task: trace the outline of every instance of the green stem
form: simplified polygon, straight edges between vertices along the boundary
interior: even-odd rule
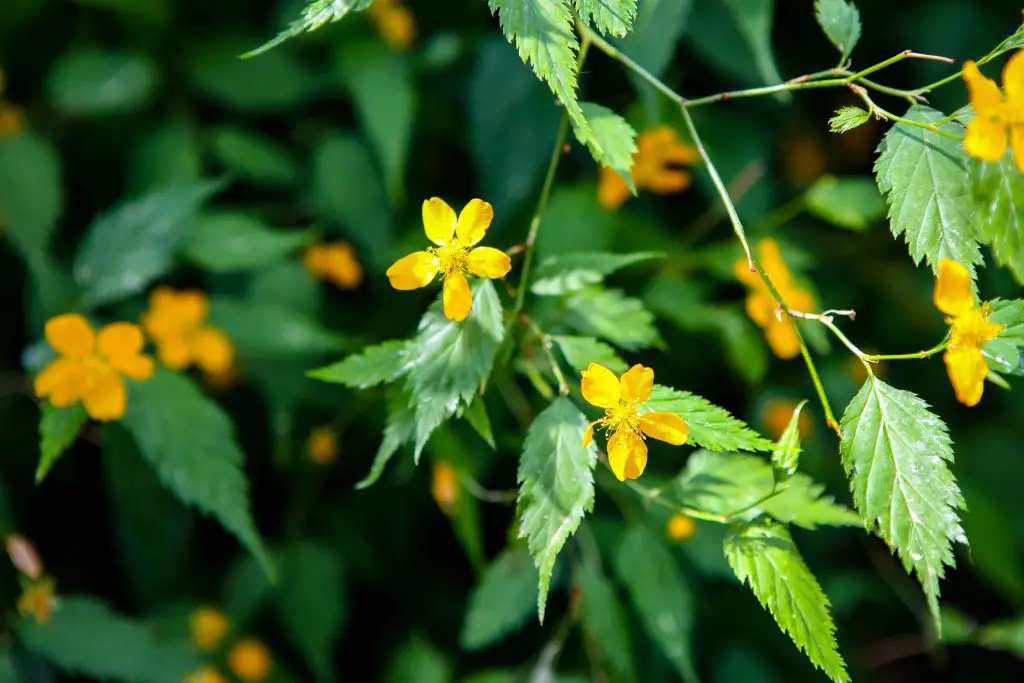
[[[865,359],[871,361],[915,359],[923,359],[937,354],[947,349],[950,341],[948,337],[937,345],[927,350],[913,353],[880,355],[866,355]]]
[[[959,141],[964,138],[954,133],[944,130],[934,123],[923,122],[911,120],[894,114],[878,106],[871,98],[863,87],[855,85],[851,85],[850,89],[862,99],[868,107],[870,112],[876,115],[887,119],[895,123],[918,127],[948,138]]]
[[[541,329],[531,317],[523,313],[520,317],[538,339],[547,359],[558,384],[559,393],[564,396],[569,395],[569,389],[564,375],[553,353],[552,349],[554,343],[550,336]]]
[[[1012,40],[1020,37],[1022,29],[1018,29],[1018,31],[1003,40],[985,56],[978,59],[976,63],[979,67],[989,62],[1010,49],[1005,46]],[[930,84],[911,91],[912,95],[920,95],[962,78],[963,70],[962,68],[951,75]]]

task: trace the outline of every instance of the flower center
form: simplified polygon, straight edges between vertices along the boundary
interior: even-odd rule
[[[638,414],[638,406],[632,402],[625,402],[620,400],[617,405],[610,407],[605,410],[605,417],[600,420],[600,423],[603,428],[612,432],[627,431],[642,434],[639,427]]]
[[[468,254],[468,250],[460,245],[457,240],[453,240],[441,247],[432,247],[427,250],[434,255],[437,260],[439,269],[445,278],[455,272],[463,272],[467,270]]]
[[[950,346],[954,348],[966,347],[980,349],[990,340],[996,337],[1003,328],[1001,325],[988,321],[989,310],[986,305],[979,309],[975,309],[952,320],[951,324],[952,330],[952,340]]]

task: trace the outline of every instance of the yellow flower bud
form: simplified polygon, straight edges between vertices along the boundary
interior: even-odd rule
[[[251,638],[239,641],[228,653],[227,660],[230,668],[238,678],[249,683],[257,683],[265,679],[269,672],[271,664],[271,656],[265,645],[259,641]]]
[[[214,650],[220,643],[229,630],[229,623],[225,615],[216,609],[203,607],[198,609],[191,615],[190,622],[192,643],[199,649],[206,651]]]
[[[212,666],[204,666],[186,677],[184,683],[227,683],[225,676]]]
[[[33,544],[26,538],[18,534],[12,534],[5,540],[5,547],[12,563],[18,571],[30,579],[36,580],[43,574],[43,564]]]
[[[444,513],[451,516],[456,512],[460,501],[461,491],[456,471],[448,461],[437,461],[433,467],[431,489],[432,497]]]
[[[53,610],[57,607],[58,602],[55,596],[55,583],[50,577],[44,577],[39,580],[26,582],[22,593],[17,603],[17,610],[21,616],[33,616],[38,623],[43,624],[47,623]]]
[[[668,521],[666,531],[667,535],[672,541],[679,542],[683,542],[688,540],[694,536],[696,532],[696,524],[693,518],[681,513],[678,513],[671,516]]]
[[[339,448],[337,434],[331,426],[322,426],[313,429],[307,440],[306,448],[309,459],[319,465],[326,465],[337,459]]]

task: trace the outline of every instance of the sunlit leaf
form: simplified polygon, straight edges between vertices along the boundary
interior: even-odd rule
[[[836,47],[842,55],[842,62],[847,59],[859,40],[861,33],[861,24],[858,9],[851,0],[816,0],[815,5],[816,19],[828,38]]]
[[[650,400],[644,404],[644,411],[662,411],[674,413],[680,416],[686,421],[689,428],[689,443],[715,451],[734,451],[738,450],[759,451],[771,451],[775,445],[749,428],[746,424],[734,417],[727,411],[694,394],[655,384]]]

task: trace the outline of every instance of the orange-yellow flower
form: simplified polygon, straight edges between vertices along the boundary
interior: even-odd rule
[[[207,607],[201,607],[194,611],[190,618],[191,641],[199,650],[212,651],[218,646],[228,632],[229,623],[225,615],[218,610]]]
[[[0,138],[11,136],[20,132],[24,126],[24,118],[22,110],[18,107],[5,103],[2,98],[5,87],[5,79],[4,72],[0,69]]]
[[[342,289],[350,290],[358,287],[361,283],[364,275],[362,266],[356,258],[354,250],[350,244],[346,242],[312,245],[306,251],[304,257],[304,264],[308,272],[315,278],[329,281]]]
[[[43,564],[35,547],[28,539],[19,534],[11,534],[6,538],[5,548],[12,563],[19,572],[31,580],[39,579],[43,572]]]
[[[154,373],[153,359],[142,353],[144,342],[141,330],[134,323],[118,322],[104,326],[97,335],[84,317],[78,314],[63,314],[50,319],[45,326],[45,339],[60,356],[49,364],[35,379],[34,386],[36,395],[41,398],[48,398],[54,407],[66,407],[82,401],[86,412],[94,419],[102,421],[118,420],[126,411],[127,391],[122,375],[137,380],[149,379]]]
[[[331,426],[321,426],[312,430],[307,440],[306,447],[307,455],[312,462],[321,465],[329,464],[337,458],[339,449],[337,434]]]
[[[778,309],[777,303],[758,273],[750,271],[747,259],[736,260],[734,271],[739,280],[751,288],[745,303],[748,316],[764,330],[769,346],[776,355],[783,359],[794,358],[800,351],[799,341],[786,312]],[[758,249],[760,264],[789,308],[800,311],[808,312],[816,309],[816,303],[812,295],[795,284],[776,242],[769,237],[759,240]]]
[[[55,583],[52,578],[45,576],[35,581],[30,580],[23,583],[23,591],[17,602],[18,613],[23,616],[32,616],[40,625],[48,622],[52,612],[58,606],[59,602],[55,595]]]
[[[633,157],[631,172],[634,184],[638,190],[645,189],[658,194],[671,194],[680,192],[688,188],[693,180],[691,174],[677,166],[693,164],[699,157],[695,148],[679,140],[674,128],[664,125],[641,133],[637,140],[637,150]],[[608,210],[615,210],[628,200],[632,194],[625,180],[615,171],[607,167],[601,167],[598,184],[598,200]]]
[[[227,656],[228,665],[231,670],[238,678],[247,683],[258,683],[267,677],[271,664],[271,656],[265,645],[252,638],[239,641],[229,652]]]
[[[370,19],[386,42],[394,49],[404,51],[408,49],[415,40],[417,31],[415,17],[410,9],[400,0],[375,0],[368,10]]]
[[[934,303],[939,310],[947,315],[946,322],[951,326],[951,340],[944,355],[947,372],[958,401],[968,406],[976,406],[982,397],[988,366],[982,352],[983,347],[1003,329],[1001,325],[988,321],[989,309],[987,305],[977,306],[971,287],[971,276],[967,268],[955,261],[944,259],[939,263],[939,271],[934,291]]]
[[[452,515],[457,511],[461,494],[461,490],[456,471],[449,461],[436,461],[432,471],[431,493],[434,500],[443,512],[448,515]]]
[[[200,668],[185,678],[185,683],[227,683],[227,680],[222,673],[212,666],[207,665]]]
[[[227,373],[234,362],[235,352],[232,343],[223,332],[206,324],[208,313],[208,300],[204,294],[196,290],[176,291],[166,287],[158,287],[150,294],[149,309],[142,315],[142,324],[146,332],[155,343],[159,360],[169,367],[180,370],[197,364],[206,374],[219,375]]]
[[[592,362],[582,375],[581,389],[584,399],[590,404],[605,410],[604,417],[588,425],[583,438],[583,447],[592,443],[595,424],[610,433],[608,440],[608,460],[614,474],[620,481],[639,478],[646,465],[648,452],[644,437],[650,437],[675,445],[683,445],[688,437],[688,427],[685,421],[673,412],[639,412],[651,395],[654,375],[653,369],[636,364],[617,379],[608,368]]]
[[[783,399],[772,399],[766,403],[763,413],[766,433],[774,440],[778,440],[786,429],[798,405],[795,401]],[[813,434],[813,421],[807,410],[802,410],[798,422],[798,430],[800,438],[805,440],[810,438]]]
[[[678,513],[672,515],[667,522],[666,531],[667,536],[672,540],[676,542],[683,542],[688,540],[695,535],[697,527],[694,519],[684,514]]]
[[[387,271],[392,287],[401,290],[410,290],[427,286],[439,273],[444,280],[442,297],[444,313],[449,320],[461,321],[468,317],[472,306],[472,296],[466,276],[467,272],[477,276],[494,279],[504,277],[511,269],[510,257],[500,250],[489,247],[475,247],[483,238],[493,218],[493,207],[480,199],[472,199],[457,217],[453,209],[440,198],[435,197],[424,201],[422,211],[425,234],[435,246],[423,251],[417,251],[395,262]]]
[[[965,62],[963,76],[967,86],[970,102],[976,115],[968,125],[963,144],[966,151],[974,157],[988,161],[999,161],[1007,149],[1007,130],[1009,129],[1010,144],[1019,170],[1024,173],[1024,51],[1018,51],[1007,61],[1002,74],[1005,96],[994,81],[983,76],[978,67],[973,61]]]

